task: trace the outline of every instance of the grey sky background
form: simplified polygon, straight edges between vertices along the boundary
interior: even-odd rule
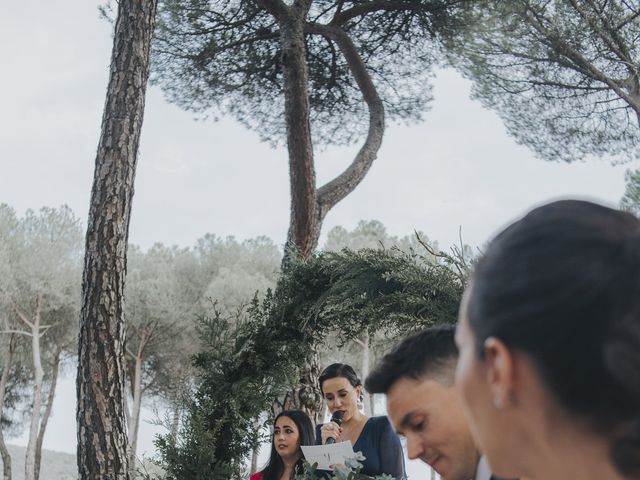
[[[452,71],[441,71],[435,81],[435,102],[422,123],[410,126],[390,125],[379,156],[362,184],[328,214],[323,227],[323,237],[336,224],[352,229],[359,220],[379,219],[393,235],[407,235],[417,228],[444,248],[458,241],[459,226],[466,244],[481,246],[496,230],[537,203],[560,197],[585,197],[615,206],[624,192],[624,171],[639,164],[612,166],[603,158],[572,165],[543,162],[508,137],[499,118],[469,99],[470,84]],[[96,0],[52,1],[5,2],[0,19],[0,60],[3,66],[0,82],[0,202],[9,204],[21,214],[27,209],[68,204],[85,224],[111,53],[111,24],[99,18]],[[207,232],[222,236],[235,235],[239,240],[265,234],[281,245],[285,239],[289,216],[288,156],[283,148],[273,149],[232,119],[194,121],[192,115],[164,102],[159,88],[151,87],[148,91],[129,240],[146,248],[157,242],[190,246]],[[45,448],[75,452],[75,390],[71,372],[62,380],[45,441]],[[347,167],[357,147],[332,148],[316,153],[317,175],[319,186]],[[154,429],[142,421],[140,451],[151,451]],[[26,436],[12,442],[25,445]],[[147,409],[145,420],[153,418]]]

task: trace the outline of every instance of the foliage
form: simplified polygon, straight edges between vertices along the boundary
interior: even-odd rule
[[[336,42],[316,27],[329,25],[343,30],[357,47],[359,55],[368,69],[384,103],[387,116],[392,119],[417,120],[431,99],[432,68],[440,62],[439,37],[451,34],[463,2],[451,0],[427,0],[363,2],[359,0],[313,1],[305,20],[305,35],[309,76],[309,98],[314,141],[326,144],[351,142],[368,129],[368,114],[358,85]],[[257,0],[167,0],[160,5],[153,57],[152,81],[161,86],[169,101],[198,114],[230,115],[257,132],[264,139],[276,143],[283,141],[285,128],[282,65],[279,23]]]
[[[625,177],[626,184],[625,191],[620,203],[621,210],[622,209],[633,213],[640,218],[640,169],[635,170],[630,170],[626,172]]]
[[[199,387],[187,403],[185,426],[178,439],[168,436],[157,439],[157,446],[161,454],[166,477],[171,479],[240,478],[242,466],[239,460],[260,441],[259,433],[253,428],[253,419],[271,393],[268,384],[256,384],[253,376],[239,368],[237,357],[244,352],[248,325],[220,316],[219,312],[214,311],[213,315],[200,319],[200,331],[204,352],[197,356],[194,363],[198,370],[197,382]]]
[[[135,247],[131,247],[128,254],[126,295],[127,301],[125,306],[127,334],[126,340],[128,379],[132,385],[136,357],[143,359],[142,386],[148,395],[158,395],[170,390],[173,382],[172,371],[175,363],[180,363],[178,356],[183,350],[182,338],[192,325],[193,310],[197,300],[189,295],[184,298],[179,279],[175,272],[177,260],[181,255],[188,255],[184,250],[157,244],[144,253]],[[192,352],[187,351],[184,356],[186,362]]]
[[[355,338],[364,331],[384,330],[393,333],[407,332],[423,325],[453,321],[457,310],[457,302],[461,293],[461,287],[449,269],[422,261],[421,257],[392,250],[375,250],[365,249],[357,252],[349,251],[321,253],[299,264],[282,278],[278,285],[278,293],[286,299],[282,306],[281,320],[292,320],[297,328],[313,328],[319,331],[338,331],[345,340]]]
[[[128,257],[127,302],[127,339],[128,349],[135,352],[139,346],[140,335],[145,330],[152,336],[147,340],[149,348],[145,374],[148,393],[154,395],[166,392],[176,381],[176,367],[183,368],[195,352],[193,319],[206,313],[214,302],[220,315],[231,318],[240,309],[259,291],[265,291],[275,285],[280,262],[280,254],[275,244],[265,236],[239,242],[233,237],[220,238],[212,234],[208,234],[197,241],[195,248],[169,247],[157,242],[146,252],[135,246],[130,246]],[[149,381],[159,382],[154,388]]]
[[[437,243],[431,242],[422,232],[414,232],[414,235],[399,237],[389,235],[381,222],[374,220],[369,221],[360,221],[354,229],[350,231],[340,226],[334,227],[328,234],[323,249],[327,251],[338,251],[345,248],[356,250],[364,248],[379,249],[391,248],[412,256],[419,252],[421,261],[433,264],[445,265],[455,272],[461,284],[466,284],[474,258],[470,247],[462,244],[453,247],[450,253],[439,251]],[[396,340],[394,335],[383,331],[373,333],[364,331],[356,340],[344,342],[341,335],[334,332],[328,334],[323,348],[318,349],[321,364],[326,365],[336,362],[348,363],[356,368],[362,378],[366,377],[372,366],[393,344]],[[365,412],[369,415],[375,415],[376,403],[365,390],[363,401]]]
[[[350,250],[359,250],[364,248],[375,249],[383,249],[396,248],[405,253],[418,252],[426,254],[421,243],[418,239],[422,238],[426,243],[430,243],[425,234],[421,232],[413,235],[408,235],[401,237],[389,235],[385,227],[380,221],[374,220],[367,221],[361,220],[354,229],[350,231],[340,225],[333,228],[328,232],[326,241],[323,247],[324,251],[339,251],[346,248]],[[433,248],[437,249],[437,243],[433,243]]]
[[[355,452],[355,458],[350,459],[346,459],[346,465],[338,467],[331,473],[329,478],[336,480],[394,480],[394,477],[387,474],[377,475],[373,477],[362,474],[360,472],[363,466],[361,462],[366,459],[361,452]],[[316,474],[316,465],[310,465],[305,462],[303,472],[295,476],[295,480],[318,480],[321,478],[328,478],[324,475],[320,477]]]
[[[220,238],[210,233],[198,240],[195,249],[168,247],[158,243],[145,252],[131,245],[128,256],[126,293],[127,337],[127,380],[131,388],[132,404],[129,433],[130,448],[135,447],[140,402],[159,402],[171,409],[171,415],[162,422],[174,436],[182,413],[183,398],[193,388],[195,372],[190,360],[199,351],[194,319],[205,314],[214,302],[217,315],[229,319],[231,330],[235,327],[235,315],[258,290],[265,291],[274,285],[280,262],[280,254],[272,241],[264,237],[237,242],[233,237]],[[141,366],[141,379],[136,378],[136,365]]]
[[[46,467],[42,468],[40,475],[40,480],[77,480],[78,476],[76,459],[76,455],[43,449],[42,454],[42,462]],[[12,476],[13,480],[24,480],[24,462],[26,450],[25,447],[12,445],[8,445],[7,447],[12,458]],[[0,458],[0,465],[3,463]]]
[[[239,242],[233,237],[220,238],[212,234],[208,234],[198,240],[194,251],[197,257],[206,285],[200,299],[200,314],[204,313],[210,306],[210,301],[214,299],[217,303],[217,308],[223,315],[233,316],[239,307],[243,306],[259,291],[264,292],[275,286],[280,270],[281,254],[273,241],[267,237],[261,236]]]
[[[2,275],[0,275],[0,290],[3,305],[16,315],[19,310],[29,317],[33,317],[36,306],[36,296],[42,295],[42,307],[43,321],[50,325],[46,336],[50,337],[65,330],[65,322],[74,322],[74,311],[78,308],[79,276],[79,268],[82,252],[82,234],[79,223],[69,208],[64,206],[59,209],[43,208],[37,213],[31,210],[27,211],[23,218],[16,218],[12,228],[3,239]],[[5,205],[1,205],[2,210],[10,209]]]
[[[196,388],[188,405],[185,426],[178,439],[166,436],[158,441],[162,463],[170,479],[206,479],[219,468],[228,469],[229,478],[242,478],[242,463],[260,439],[254,423],[263,411],[268,411],[273,399],[296,384],[299,366],[304,365],[329,332],[336,332],[343,343],[365,332],[385,331],[396,336],[432,324],[455,321],[462,287],[457,276],[446,266],[434,264],[415,254],[411,255],[395,250],[364,250],[360,251],[324,252],[293,264],[281,277],[275,290],[268,293],[262,301],[255,300],[242,319],[224,318],[218,313],[202,319],[200,332],[205,350],[194,360],[199,372]]]
[[[79,222],[68,207],[52,208],[43,208],[36,212],[28,209],[21,218],[7,204],[0,204],[0,310],[0,335],[2,335],[0,361],[4,358],[11,335],[17,336],[5,399],[2,422],[3,431],[16,434],[23,422],[32,415],[33,379],[33,355],[41,356],[45,377],[45,395],[50,387],[49,380],[55,355],[71,355],[75,350],[79,304],[80,270],[82,251],[82,234]],[[41,324],[37,332],[40,336],[40,351],[32,352],[31,336],[35,316],[40,315]]]
[[[0,419],[0,429],[5,438],[19,435],[29,414],[30,383],[32,375],[29,366],[30,357],[29,352],[29,340],[25,335],[13,334],[0,334],[0,372],[3,371],[8,362],[8,375],[5,390],[4,402],[2,406],[2,415]],[[9,312],[0,303],[0,329],[6,328]]]
[[[474,13],[467,23],[473,26],[465,35],[454,38],[449,46],[453,64],[474,82],[473,93],[486,107],[497,111],[516,140],[530,147],[543,159],[571,161],[591,156],[611,155],[615,160],[624,160],[638,156],[640,141],[639,119],[640,111],[640,4],[626,0],[480,0],[473,3]]]

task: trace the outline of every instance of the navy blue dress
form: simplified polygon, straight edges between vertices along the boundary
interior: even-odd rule
[[[376,416],[368,419],[353,448],[354,452],[361,452],[364,457],[362,473],[369,476],[388,474],[398,480],[405,479],[404,464],[404,457],[400,440],[386,416]],[[320,445],[322,441],[320,432],[321,424],[316,426],[316,444]]]

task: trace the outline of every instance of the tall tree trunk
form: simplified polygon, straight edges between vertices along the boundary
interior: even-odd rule
[[[139,427],[140,412],[142,392],[142,357],[138,355],[135,359],[134,375],[133,382],[133,402],[131,415],[129,419],[128,430],[129,454],[128,459],[131,479],[135,478],[136,474],[136,458],[137,442]]]
[[[32,404],[32,414],[29,433],[29,437],[25,455],[25,480],[35,480],[36,447],[41,415],[42,397],[42,386],[44,375],[41,359],[40,342],[40,320],[41,296],[38,295],[35,317],[32,326],[31,338],[32,340],[32,357],[34,372],[34,382]]]
[[[79,342],[77,386],[78,467],[80,480],[128,479],[126,422],[124,418],[125,388],[124,349],[124,313],[123,300],[126,270],[126,258],[129,224],[139,141],[143,118],[146,88],[149,72],[149,55],[157,5],[156,0],[120,0],[115,28],[109,81],[98,149],[91,198],[85,248]]]
[[[257,471],[258,467],[258,456],[260,448],[260,445],[256,445],[253,449],[252,451],[250,472],[253,473]],[[254,420],[254,429],[257,431],[260,427],[260,419],[259,417]]]
[[[279,22],[284,82],[285,112],[290,170],[291,212],[289,229],[283,262],[285,268],[294,256],[306,257],[314,251],[318,243],[323,220],[330,209],[352,192],[363,180],[377,156],[384,133],[384,107],[369,73],[352,40],[344,30],[336,25],[324,25],[305,22],[311,1],[296,0],[290,8],[279,0],[260,0]],[[338,46],[361,93],[369,111],[369,127],[366,139],[351,163],[339,176],[317,189],[316,184],[312,138],[310,126],[310,108],[308,95],[308,70],[304,37],[305,33],[320,33]]]
[[[41,465],[43,440],[51,413],[56,389],[59,370],[60,358],[61,354],[60,350],[56,350],[53,361],[50,388],[48,394],[47,401],[40,425],[36,444],[35,459],[35,480],[39,480],[40,469]]]
[[[309,239],[307,243],[312,246],[310,252],[317,247],[323,220],[330,209],[354,190],[365,177],[377,155],[379,149],[381,145],[384,132],[384,107],[373,82],[352,40],[340,27],[333,25],[306,24],[305,29],[309,32],[320,33],[338,46],[362,94],[369,111],[369,130],[365,141],[350,165],[338,176],[318,189],[316,193],[316,208],[313,214],[313,238]],[[319,419],[321,415],[321,406],[312,417]],[[300,389],[307,390],[317,385],[302,385]],[[306,374],[303,378],[310,377]],[[300,248],[300,252],[306,251]],[[312,364],[309,368],[315,368]]]
[[[284,410],[296,409],[304,411],[310,418],[315,425],[323,420],[325,410],[323,398],[320,390],[318,381],[320,373],[319,354],[314,350],[307,364],[300,368],[298,384],[294,389],[288,392],[282,397],[274,399],[271,408],[271,414],[275,417]]]
[[[276,18],[280,29],[280,42],[282,50],[283,83],[289,164],[291,204],[289,229],[282,264],[285,269],[294,257],[304,258],[311,254],[317,245],[321,225],[319,221],[316,194],[316,182],[310,121],[310,108],[308,88],[308,68],[306,60],[305,31],[306,17],[311,6],[311,0],[295,0],[290,6],[281,0],[258,0],[260,4]],[[321,420],[322,400],[317,383],[319,372],[318,357],[314,355],[312,362],[301,370],[301,386],[289,394],[283,403],[284,407],[298,408],[308,413],[315,423]]]
[[[361,341],[362,350],[361,367],[361,372],[360,372],[363,383],[369,373],[370,367],[370,336],[366,331]],[[368,416],[373,416],[373,411],[372,396],[367,392],[363,390],[363,403],[365,414]]]
[[[318,353],[314,350],[313,354],[310,361],[302,371],[300,382],[300,387],[296,393],[299,401],[300,407],[312,420],[316,424],[322,421],[324,416],[325,407],[319,384],[319,378],[321,371],[320,361]]]
[[[174,406],[170,433],[171,435],[171,440],[175,446],[177,439],[178,434],[181,415],[181,408],[177,402]]]
[[[632,88],[630,92],[630,97],[636,105],[640,106],[640,74],[634,77],[632,84]],[[635,111],[639,126],[640,128],[640,108],[635,109]]]
[[[17,335],[12,333],[9,338],[5,360],[2,371],[2,375],[0,379],[0,453],[2,457],[3,467],[3,480],[12,480],[12,464],[11,457],[6,446],[4,438],[4,434],[1,423],[7,384],[11,370],[11,366],[13,361],[13,355],[16,347]]]
[[[258,460],[259,446],[257,446],[253,449],[251,459],[251,473],[253,473],[257,471],[258,467]]]
[[[314,251],[318,243],[323,219],[331,208],[353,191],[366,175],[380,148],[384,131],[384,107],[373,82],[352,40],[343,29],[335,25],[321,25],[305,21],[311,5],[311,0],[294,0],[290,5],[281,0],[257,0],[278,22],[282,52],[283,80],[290,174],[291,207],[289,228],[282,265],[285,270],[294,257],[305,258]],[[316,183],[310,120],[310,109],[308,87],[308,68],[306,60],[305,33],[319,33],[338,46],[362,94],[369,111],[369,130],[365,142],[348,168],[337,177],[316,190]],[[309,398],[308,404],[304,407],[316,422],[320,420],[323,409],[320,392],[317,383],[303,383],[298,391],[292,392],[293,404],[297,405],[302,396]],[[303,370],[302,381],[306,382],[314,377],[314,371],[319,372],[319,363],[315,360]],[[319,402],[310,399],[320,398]],[[315,391],[310,397],[309,391]]]
[[[281,14],[277,17],[280,29],[280,40],[282,51],[285,109],[285,118],[287,129],[287,142],[289,158],[290,190],[291,199],[289,229],[283,262],[288,262],[292,254],[305,258],[316,248],[320,227],[316,213],[316,182],[310,121],[310,111],[304,25],[311,1],[299,1],[287,9],[286,14]]]

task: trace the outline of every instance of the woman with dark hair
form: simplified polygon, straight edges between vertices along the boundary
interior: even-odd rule
[[[462,304],[456,338],[460,350],[456,382],[465,403],[474,436],[496,476],[552,480],[581,479],[615,480],[622,479],[640,479],[640,220],[630,214],[588,202],[566,200],[541,206],[507,228],[492,241],[476,268]]]
[[[378,416],[369,418],[360,411],[359,404],[362,400],[362,383],[351,366],[340,363],[334,363],[326,368],[319,377],[319,385],[328,408],[334,419],[337,414],[341,419],[341,425],[333,421],[316,426],[316,444],[325,444],[330,437],[339,442],[350,440],[352,444],[354,452],[361,452],[365,458],[361,473],[370,476],[387,474],[399,480],[405,478],[404,465],[404,458],[400,441],[386,416]]]
[[[301,449],[301,445],[314,445],[314,438],[313,427],[310,419],[304,412],[296,410],[285,410],[275,418],[270,457],[266,466],[261,471],[251,475],[250,480],[293,480],[296,474],[302,472],[303,457]]]

